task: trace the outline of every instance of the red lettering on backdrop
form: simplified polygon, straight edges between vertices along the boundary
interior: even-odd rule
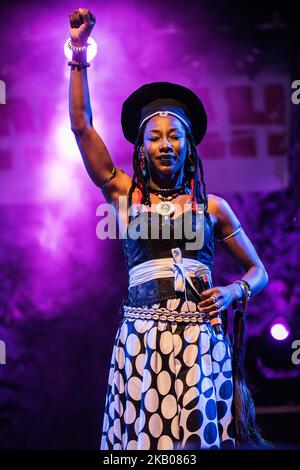
[[[263,87],[263,101],[262,106],[263,110],[257,110],[254,108],[253,87],[249,85],[244,85],[226,86],[224,89],[228,110],[229,120],[232,125],[263,125],[276,123],[281,124],[285,124],[285,97],[283,87],[281,84],[275,85],[267,85]]]
[[[268,154],[272,157],[277,157],[281,156],[286,155],[288,150],[287,135],[284,133],[279,133],[277,134],[272,134],[268,135]]]
[[[246,131],[237,131],[232,131],[232,138],[229,145],[230,149],[230,153],[232,156],[243,157],[256,157],[257,153],[256,144],[255,134],[252,130]]]
[[[269,119],[269,123],[278,124],[286,124],[286,113],[285,98],[284,89],[281,84],[274,84],[265,86],[264,95],[265,106],[267,115]]]

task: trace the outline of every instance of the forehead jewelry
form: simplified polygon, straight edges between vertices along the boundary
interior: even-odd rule
[[[168,114],[172,115],[176,117],[184,124],[189,128],[190,128],[190,126],[186,120],[178,114],[172,111],[157,111],[145,117],[141,122],[139,126],[139,128],[141,128],[144,122],[152,117],[156,115],[158,115],[162,117],[166,117]]]

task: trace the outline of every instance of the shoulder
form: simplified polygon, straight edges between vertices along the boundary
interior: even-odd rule
[[[208,212],[215,215],[216,216],[228,216],[230,215],[234,212],[228,203],[223,197],[217,196],[214,194],[209,194],[207,195],[208,205]]]
[[[225,199],[219,196],[213,194],[209,194],[207,195],[208,199],[208,212],[209,212],[217,217],[219,216],[219,217],[223,215],[229,215],[232,211],[231,207]]]
[[[240,223],[238,218],[229,204],[225,199],[219,196],[212,194],[208,194],[208,211],[214,219],[215,223],[215,233],[218,238],[222,238],[228,235],[240,227]]]

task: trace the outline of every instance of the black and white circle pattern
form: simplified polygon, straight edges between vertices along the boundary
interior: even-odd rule
[[[216,334],[208,322],[202,324],[133,319],[122,320],[116,336],[111,360],[107,390],[100,450],[139,450],[156,449],[161,450],[234,448],[234,431],[232,411],[233,389],[230,345],[227,338]],[[166,303],[166,307],[183,311],[187,308],[186,301],[179,306],[180,299],[171,299]],[[190,309],[194,308],[193,302],[189,301]]]

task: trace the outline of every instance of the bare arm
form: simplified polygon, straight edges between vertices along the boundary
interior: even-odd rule
[[[92,114],[87,75],[87,69],[79,70],[75,69],[71,69],[70,75],[69,96],[69,111],[71,127],[84,162],[85,167],[94,184],[100,187],[104,184],[111,175],[114,164],[102,139],[93,127],[92,118]],[[89,10],[79,9],[70,15],[70,35],[73,46],[81,46],[86,45],[89,36],[95,24],[95,18]],[[128,175],[117,169],[115,176],[102,192],[108,202],[115,202],[120,194],[127,194],[131,185],[131,179]],[[73,61],[77,63],[87,63],[86,51],[79,53],[73,53]]]
[[[242,228],[235,235],[221,242],[223,248],[238,264],[244,273],[241,279],[247,281],[251,289],[251,296],[255,295],[264,289],[268,283],[268,274],[252,243]],[[238,219],[227,202],[222,198],[210,194],[209,201],[209,212],[213,214],[216,220],[215,233],[218,239],[222,239],[230,235],[238,229],[241,225]],[[242,292],[240,287],[236,282],[224,287],[215,287],[204,292],[203,299],[199,304],[200,308],[205,312],[216,312],[216,310],[210,296],[216,295],[222,306],[219,312],[228,307],[234,300],[238,300],[242,298]]]
[[[244,272],[243,279],[249,283],[252,295],[259,293],[268,283],[268,275],[264,266],[255,249],[255,248],[243,229],[242,227],[241,230],[233,236],[224,241],[221,242],[223,249],[237,262]],[[239,221],[229,205],[224,199],[215,197],[216,198],[216,215],[218,220],[216,229],[218,234],[218,238],[223,239],[237,230],[241,225]],[[235,284],[234,288],[238,290],[239,286]]]

